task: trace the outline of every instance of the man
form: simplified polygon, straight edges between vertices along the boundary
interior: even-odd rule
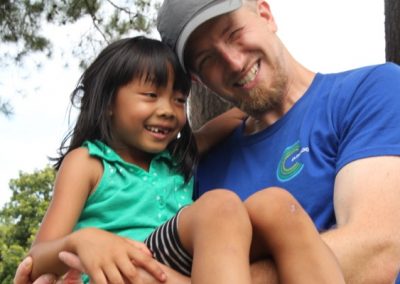
[[[362,68],[337,74],[316,74],[305,68],[293,58],[276,34],[277,27],[268,4],[263,0],[165,0],[159,13],[158,26],[162,39],[175,50],[183,66],[203,83],[223,98],[235,104],[250,115],[241,128],[237,129],[221,146],[214,149],[200,164],[197,179],[197,191],[199,195],[213,188],[231,188],[244,199],[259,189],[271,186],[284,187],[295,196],[311,216],[322,237],[334,252],[341,265],[347,283],[393,283],[400,268],[400,228],[397,223],[400,218],[400,124],[400,68],[392,64]],[[276,273],[272,262],[266,260],[256,263],[253,267],[254,283],[276,283]]]
[[[213,188],[231,188],[244,199],[259,189],[271,186],[279,186],[287,189],[298,199],[313,219],[323,238],[337,256],[348,283],[393,283],[400,268],[400,228],[397,224],[400,217],[400,157],[400,127],[396,121],[400,121],[400,68],[392,64],[365,68],[336,75],[315,74],[304,67],[292,57],[276,34],[277,27],[268,4],[263,0],[232,1],[166,0],[160,10],[158,26],[162,39],[175,50],[183,66],[214,92],[239,107],[251,116],[227,141],[210,153],[202,162],[199,168],[197,179],[199,195]]]

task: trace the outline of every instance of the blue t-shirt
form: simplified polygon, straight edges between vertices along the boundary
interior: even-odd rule
[[[400,155],[400,67],[394,64],[383,64],[335,74],[317,74],[308,90],[284,116],[270,127],[254,135],[243,135],[244,124],[233,132],[231,136],[211,151],[202,159],[197,172],[195,197],[215,188],[226,188],[234,191],[244,200],[255,192],[266,187],[276,186],[284,188],[293,194],[309,214],[320,231],[329,229],[336,224],[333,205],[333,192],[335,177],[342,167],[355,160],[368,157],[387,155]]]

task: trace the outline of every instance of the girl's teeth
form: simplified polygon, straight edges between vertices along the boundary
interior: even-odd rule
[[[162,133],[164,134],[168,132],[167,130],[162,129],[154,127],[148,127],[148,130],[152,131],[150,132],[158,133]]]

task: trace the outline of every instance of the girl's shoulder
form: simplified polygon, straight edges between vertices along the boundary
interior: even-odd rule
[[[85,147],[80,147],[70,151],[65,157],[63,161],[64,164],[64,162],[77,164],[81,163],[88,164],[101,164],[99,160],[93,157],[89,154],[89,150]]]
[[[93,187],[100,179],[103,173],[103,166],[101,161],[97,158],[90,155],[88,149],[85,147],[80,147],[70,151],[65,157],[62,163],[59,171],[62,172],[68,171],[66,172],[74,173],[74,175],[89,181]]]

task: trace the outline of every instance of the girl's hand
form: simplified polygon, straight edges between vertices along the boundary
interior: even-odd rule
[[[127,239],[105,231],[93,228],[87,228],[77,231],[70,235],[68,242],[69,251],[78,255],[81,261],[84,270],[89,276],[92,282],[97,284],[116,283],[124,283],[123,281],[134,284],[137,279],[137,274],[136,267],[142,268],[158,280],[162,282],[166,281],[166,275],[156,261],[151,256],[151,254],[147,248],[138,242],[132,241]]]

